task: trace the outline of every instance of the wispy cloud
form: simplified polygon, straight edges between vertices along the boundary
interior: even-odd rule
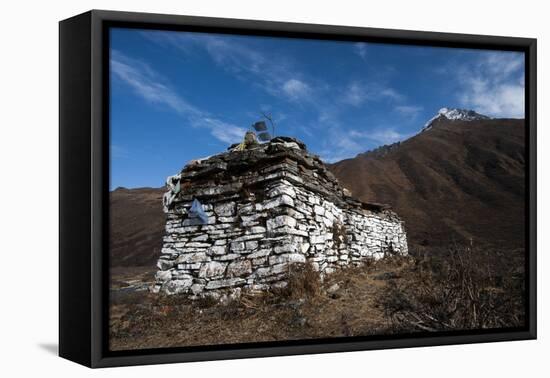
[[[402,133],[392,127],[377,127],[370,129],[344,129],[340,124],[335,124],[327,130],[328,136],[320,153],[321,158],[326,162],[331,163],[350,158],[382,145],[386,145],[407,139],[413,135],[412,133]]]
[[[458,76],[462,90],[459,96],[459,100],[462,105],[493,117],[505,117],[520,118],[524,117],[525,96],[524,85],[524,54],[511,52],[485,53],[478,61],[459,67]]]
[[[199,116],[201,112],[187,102],[166,85],[162,83],[163,79],[148,65],[144,62],[134,59],[128,57],[115,50],[111,52],[111,57],[110,64],[112,73],[132,88],[135,93],[139,95],[148,102],[153,103],[166,105],[176,112],[195,116]]]
[[[291,57],[283,56],[258,48],[236,37],[229,37],[225,38],[211,35],[195,35],[191,33],[175,33],[158,31],[152,32],[143,32],[145,37],[159,44],[173,47],[186,54],[196,53],[197,49],[205,51],[216,64],[236,77],[251,84],[269,94],[293,102],[314,102],[312,95],[328,87],[323,83],[317,83],[312,80],[306,79],[307,75],[301,72],[295,67]]]
[[[351,134],[340,128],[334,128],[329,131],[329,137],[325,141],[324,146],[320,152],[321,159],[326,162],[333,163],[344,159],[353,157],[369,148],[366,144],[351,135]]]
[[[345,91],[343,98],[342,97],[343,102],[353,106],[360,106],[369,101],[373,101],[388,100],[398,102],[404,101],[406,97],[394,89],[378,83],[370,83],[368,84],[361,81],[351,81]]]
[[[295,99],[303,99],[309,97],[311,90],[308,84],[300,80],[292,78],[288,80],[283,84],[282,89],[290,98]]]
[[[344,102],[354,106],[360,106],[370,98],[370,96],[366,88],[357,82],[352,82],[348,87],[344,98]]]
[[[127,149],[119,145],[114,144],[110,144],[110,154],[111,158],[117,159],[121,159],[126,158],[129,156],[128,151]]]
[[[368,51],[367,50],[367,44],[363,42],[357,42],[359,43],[355,43],[353,47],[356,54],[364,60],[368,59],[367,58]]]
[[[134,93],[150,103],[165,106],[178,114],[187,120],[192,127],[198,127],[208,129],[213,136],[224,143],[233,143],[241,140],[246,130],[216,118],[207,112],[191,104],[181,96],[171,87],[167,84],[165,79],[151,68],[148,64],[142,61],[128,57],[115,50],[111,52],[111,58],[110,62],[111,70],[114,76],[130,87]]]
[[[411,136],[411,134],[403,133],[397,131],[393,128],[377,128],[370,131],[355,130],[351,130],[349,134],[352,137],[356,139],[365,139],[373,141],[379,144],[390,144],[407,139]]]
[[[405,96],[394,89],[392,88],[384,88],[380,90],[380,94],[382,98],[383,97],[391,99],[395,101],[403,101],[405,100]]]
[[[422,106],[410,105],[398,105],[394,107],[395,111],[402,116],[407,117],[411,119],[415,119],[423,109],[423,107]]]

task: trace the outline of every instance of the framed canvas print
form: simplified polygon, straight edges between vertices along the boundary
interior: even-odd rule
[[[532,39],[101,11],[92,11],[60,22],[60,356],[91,367],[144,364],[527,339],[536,338],[536,255],[535,236],[536,40]]]

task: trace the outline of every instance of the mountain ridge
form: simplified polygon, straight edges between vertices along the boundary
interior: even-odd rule
[[[329,165],[329,168],[346,188],[359,199],[390,204],[406,223],[410,241],[417,246],[434,244],[442,245],[451,240],[476,242],[498,246],[523,246],[524,236],[523,232],[525,213],[524,199],[525,185],[525,151],[524,120],[483,118],[472,120],[458,120],[438,119],[432,128],[382,150],[378,149]]]
[[[457,108],[450,108],[444,107],[439,110],[437,114],[425,123],[424,127],[419,131],[422,132],[430,129],[435,121],[444,119],[454,121],[468,121],[483,120],[492,119],[491,117],[478,113],[474,110]]]

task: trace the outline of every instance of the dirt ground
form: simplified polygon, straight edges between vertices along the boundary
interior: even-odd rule
[[[154,271],[149,268],[116,269],[112,271],[110,321],[110,350],[120,350],[294,340],[348,336],[382,335],[411,332],[472,328],[511,327],[523,324],[522,277],[517,268],[496,274],[474,269],[482,265],[468,259],[466,267],[462,258],[443,265],[409,257],[388,259],[369,263],[362,267],[346,268],[329,276],[322,282],[310,272],[300,272],[290,279],[288,289],[254,295],[244,292],[240,298],[220,304],[208,299],[192,301],[178,296],[167,297],[149,293],[145,288],[152,282]],[[464,287],[464,277],[468,277],[473,286]],[[456,271],[462,282],[452,277]]]
[[[400,266],[390,269],[376,269],[376,275],[369,269],[349,269],[333,274],[320,285],[317,293],[297,298],[287,293],[271,293],[251,295],[243,294],[240,299],[221,305],[208,300],[190,301],[180,298],[161,297],[142,291],[128,291],[125,295],[119,292],[111,307],[111,349],[116,350],[235,343],[271,341],[375,334],[388,332],[392,325],[384,315],[383,310],[377,303],[377,298],[387,284],[389,277],[398,277]],[[142,276],[149,277],[144,271]]]

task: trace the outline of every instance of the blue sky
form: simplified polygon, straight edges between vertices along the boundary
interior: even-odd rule
[[[310,150],[329,162],[350,158],[362,152],[411,137],[442,107],[468,108],[493,117],[524,118],[524,58],[522,53],[347,42],[125,29],[112,29],[110,66],[111,86],[111,187],[158,187],[163,185],[166,177],[178,173],[188,161],[225,151],[229,144],[240,141],[251,124],[261,119],[261,111],[271,114],[276,124],[276,134],[296,137],[305,142]]]

